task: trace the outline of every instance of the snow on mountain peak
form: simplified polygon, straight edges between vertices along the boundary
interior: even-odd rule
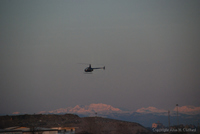
[[[94,110],[96,112],[107,111],[120,112],[121,112],[121,110],[117,108],[115,108],[110,105],[100,103],[98,104],[90,104],[88,107],[89,110]]]
[[[180,113],[189,115],[193,115],[200,114],[200,107],[190,106],[182,106],[178,107],[179,114]],[[177,111],[177,107],[175,107],[173,111],[176,112]]]
[[[68,113],[83,114],[92,114],[97,113],[101,114],[105,113],[103,114],[108,113],[119,113],[123,111],[118,108],[115,108],[110,105],[105,104],[101,103],[95,104],[94,103],[92,104],[83,106],[77,105],[76,106],[72,108],[70,107],[66,108],[62,108],[46,112],[47,113],[51,113],[55,114],[62,113]],[[44,115],[45,111],[41,111],[41,112],[38,113],[43,113]]]
[[[81,114],[86,113],[95,113],[93,112],[103,113],[112,112],[110,113],[115,112],[121,112],[121,110],[117,108],[115,108],[110,105],[99,103],[97,104],[92,104],[80,107],[79,105],[78,105],[73,108],[69,110],[69,112]]]

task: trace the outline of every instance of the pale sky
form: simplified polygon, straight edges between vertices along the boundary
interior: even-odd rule
[[[189,105],[200,106],[200,61],[199,57],[200,47],[200,0],[195,0],[191,1],[185,0],[153,0],[149,1],[133,0],[61,0],[36,0],[32,1],[26,0],[0,0],[0,114],[9,114],[14,112],[29,113],[36,113],[40,111],[45,111],[54,110],[60,108],[73,107],[76,105],[88,105],[92,103],[104,103],[119,108],[124,108],[130,110],[136,110],[140,108],[152,106],[161,109],[173,109],[177,103],[181,106]],[[91,74],[85,74],[83,70],[89,65],[77,64],[80,63],[91,63],[93,67],[106,66],[106,70],[96,70]]]

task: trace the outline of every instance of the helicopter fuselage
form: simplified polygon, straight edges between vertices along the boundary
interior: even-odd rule
[[[87,69],[86,67],[84,71],[87,72],[92,72],[93,70],[93,68],[89,67],[87,67]]]
[[[84,71],[87,72],[91,72],[95,69],[104,69],[105,71],[105,66],[103,67],[92,68],[90,63],[89,66],[90,67],[85,68]]]

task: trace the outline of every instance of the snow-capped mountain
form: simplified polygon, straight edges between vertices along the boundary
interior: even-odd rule
[[[74,107],[62,108],[50,111],[42,111],[38,113],[41,114],[45,114],[50,113],[54,114],[71,113],[76,114],[87,115],[91,115],[91,116],[96,114],[100,115],[98,114],[103,115],[101,114],[107,115],[115,113],[123,113],[125,112],[119,109],[120,108],[115,108],[110,105],[99,103],[97,104],[92,104],[84,106],[80,105],[82,106],[77,105]]]
[[[122,120],[127,121],[136,122],[142,124],[143,126],[147,126],[150,127],[152,123],[158,122],[159,121],[163,123],[163,124],[167,126],[168,122],[168,110],[160,109],[153,107],[142,108],[138,109],[135,111],[125,111],[106,104],[99,103],[97,104],[93,104],[82,106],[84,105],[77,105],[74,107],[62,108],[50,111],[42,111],[37,114],[64,114],[68,113],[72,114],[76,114],[81,117],[96,116],[110,118]],[[200,107],[188,106],[181,106],[183,107],[179,107],[179,119],[180,123],[185,124],[193,124],[196,122],[200,122]],[[176,109],[175,107],[174,109],[170,111],[171,124],[175,125],[177,124]]]

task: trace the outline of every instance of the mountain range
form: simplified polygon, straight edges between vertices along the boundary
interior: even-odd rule
[[[110,105],[99,103],[98,104],[82,105],[77,105],[74,107],[62,108],[54,110],[48,111],[41,111],[37,113],[40,114],[64,114],[69,113],[76,114],[81,117],[90,117],[95,116],[121,120],[127,121],[140,123],[142,125],[146,127],[151,127],[153,122],[154,123],[159,122],[165,124],[163,125],[168,126],[168,111],[163,109],[159,109],[154,107],[141,108],[135,111],[127,111],[116,108]],[[198,125],[196,124],[200,122],[200,107],[188,106],[181,106],[183,107],[178,107],[179,113],[177,119],[176,107],[171,111],[170,112],[170,124],[173,125],[177,125],[177,123],[185,125],[187,124],[191,124]],[[18,112],[14,112],[13,114],[18,114]]]

